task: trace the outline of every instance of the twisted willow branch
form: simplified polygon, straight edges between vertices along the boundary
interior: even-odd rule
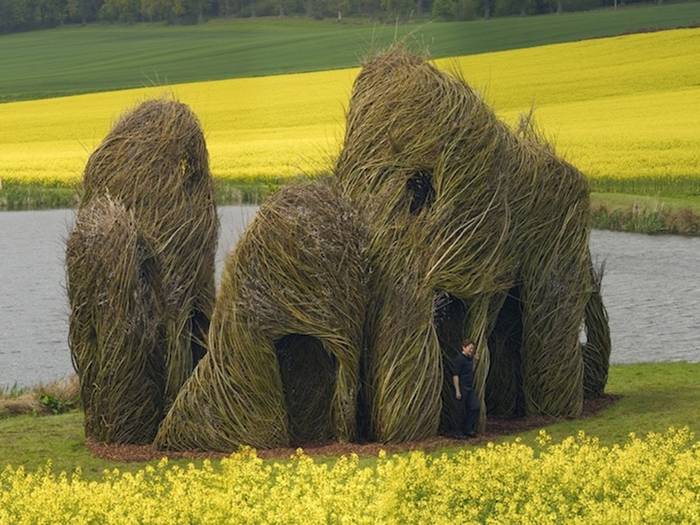
[[[142,442],[153,440],[161,418],[205,351],[205,342],[214,299],[214,260],[218,224],[204,138],[197,118],[185,105],[172,101],[153,99],[123,116],[89,159],[85,170],[78,219],[68,242],[67,257],[68,288],[71,307],[71,353],[80,378],[88,436],[105,441]]]
[[[583,346],[584,374],[584,393],[587,398],[596,398],[603,394],[607,382],[611,347],[611,341],[607,311],[603,303],[601,291],[604,272],[604,263],[597,268],[591,267],[591,274],[593,285],[593,292],[586,306],[585,324],[586,342]]]

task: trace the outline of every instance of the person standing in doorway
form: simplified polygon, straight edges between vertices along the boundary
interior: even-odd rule
[[[453,375],[452,379],[455,391],[455,395],[459,409],[459,415],[458,420],[459,424],[457,437],[475,437],[479,416],[480,404],[473,387],[474,365],[474,359],[476,347],[475,343],[471,339],[467,339],[462,342],[461,352],[454,358],[453,367]]]

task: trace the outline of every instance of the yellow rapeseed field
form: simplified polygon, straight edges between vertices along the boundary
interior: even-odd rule
[[[202,467],[176,467],[163,460],[155,467],[149,466],[133,474],[107,470],[100,481],[88,482],[79,475],[53,474],[48,468],[33,474],[7,467],[0,475],[0,524],[141,524],[325,524],[514,524],[623,524],[700,523],[700,444],[686,428],[640,438],[631,436],[623,446],[606,447],[583,433],[553,445],[543,430],[534,449],[518,441],[434,457],[418,452],[388,457],[383,454],[370,466],[363,467],[357,456],[345,456],[331,464],[318,463],[300,453],[289,462],[262,462],[251,449],[240,452],[214,466],[206,461]]]
[[[700,180],[700,29],[685,29],[601,39],[440,60],[440,68],[457,68],[509,122],[534,105],[538,124],[556,144],[560,153],[581,167],[589,176],[619,179],[644,177]],[[78,180],[87,157],[122,111],[147,97],[173,95],[192,106],[202,120],[206,132],[214,175],[220,178],[280,177],[327,168],[342,138],[344,113],[356,68],[323,72],[205,82],[4,104],[0,105],[0,179],[52,183]]]

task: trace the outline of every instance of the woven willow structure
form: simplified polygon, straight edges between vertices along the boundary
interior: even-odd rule
[[[591,268],[592,273],[593,291],[586,306],[585,319],[586,342],[583,346],[584,374],[584,394],[586,398],[597,398],[603,394],[607,382],[611,347],[611,339],[606,308],[603,303],[601,291],[604,272],[604,264],[597,268]]]
[[[209,335],[210,350],[183,389],[162,425],[156,439],[156,446],[171,449],[197,449],[229,451],[241,444],[263,447],[286,446],[306,441],[351,440],[357,436],[356,417],[364,318],[367,299],[366,234],[360,223],[355,206],[343,199],[333,181],[323,180],[282,189],[263,204],[226,262]]]
[[[150,243],[140,234],[133,214],[107,197],[92,202],[81,210],[68,242],[69,280],[68,292],[72,308],[70,327],[70,343],[74,364],[80,376],[81,395],[85,409],[86,435],[102,441],[139,443],[151,440],[162,418],[165,386],[164,355],[160,346],[162,337],[160,314],[163,310],[162,298],[152,283],[157,282],[158,265],[156,255]]]
[[[184,105],[170,100],[147,101],[122,117],[91,156],[85,170],[78,218],[67,244],[67,283],[71,308],[70,331],[71,354],[80,379],[88,436],[103,441],[128,442],[150,442],[165,412],[205,351],[205,342],[214,299],[214,260],[218,224],[204,138],[197,117]]]
[[[346,195],[358,202],[371,230],[369,257],[374,270],[367,324],[367,370],[364,388],[370,416],[369,436],[378,441],[402,441],[435,435],[442,419],[445,430],[452,419],[449,387],[444,388],[444,363],[459,349],[440,343],[441,318],[434,313],[452,309],[449,323],[478,342],[478,363],[475,387],[482,401],[482,413],[575,416],[582,412],[584,367],[579,333],[592,289],[589,251],[589,190],[584,176],[561,158],[525,124],[518,134],[506,126],[462,79],[439,71],[423,59],[396,48],[368,62],[356,79],[351,98],[344,143],[335,171]],[[459,308],[441,306],[445,301],[459,301]]]
[[[581,172],[557,156],[526,117],[516,131],[506,126],[459,76],[442,73],[425,60],[396,47],[366,63],[354,84],[343,145],[332,175],[283,188],[265,202],[227,259],[209,328],[216,224],[203,140],[194,116],[178,103],[148,102],[119,123],[87,164],[83,201],[68,249],[69,289],[72,308],[71,347],[82,382],[89,434],[103,440],[136,441],[152,439],[160,449],[230,451],[242,444],[265,448],[331,440],[401,442],[454,431],[457,416],[448,362],[457,355],[465,335],[478,342],[475,389],[482,403],[482,427],[487,415],[518,416],[537,414],[572,417],[581,414],[584,397],[601,396],[607,379],[610,338],[600,287],[603,272],[594,270],[589,251],[589,189]],[[585,321],[586,343],[578,341]]]

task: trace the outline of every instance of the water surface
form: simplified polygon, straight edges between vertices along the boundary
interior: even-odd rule
[[[607,260],[603,292],[610,319],[613,342],[612,363],[683,360],[700,362],[700,238],[686,238],[675,236],[651,236],[613,232],[593,231],[591,245],[594,257]],[[73,214],[68,210],[0,212],[0,385],[29,385],[62,377],[73,372],[67,344],[68,312],[65,290],[64,243],[71,226]],[[225,257],[254,213],[255,207],[226,206],[218,208],[221,221],[220,238],[216,259],[218,280]]]

